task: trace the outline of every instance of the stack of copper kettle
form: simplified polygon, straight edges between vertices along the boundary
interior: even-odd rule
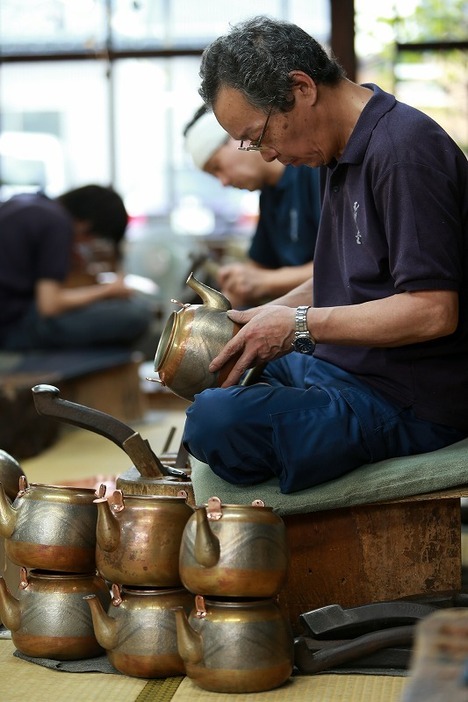
[[[287,577],[288,555],[284,521],[259,499],[248,505],[225,505],[215,496],[209,499],[206,505],[196,507],[184,530],[179,557],[179,570],[182,583],[195,596],[194,605],[188,616],[181,606],[176,611],[178,650],[185,663],[186,674],[195,684],[206,690],[223,693],[245,693],[266,691],[282,685],[290,676],[293,668],[293,638],[288,621],[279,606],[277,597]]]
[[[108,585],[112,595],[108,604],[91,594],[83,599],[91,618],[95,636],[113,666],[120,672],[132,676],[150,678],[184,674],[184,665],[177,648],[174,608],[180,606],[189,610],[191,605],[191,595],[181,584],[178,567],[179,550],[183,530],[192,512],[193,489],[188,475],[181,469],[163,464],[140,434],[110,415],[61,398],[59,390],[53,386],[42,384],[32,388],[36,408],[39,413],[100,434],[122,448],[133,462],[130,471],[116,479],[117,488],[109,499],[103,494],[94,497],[93,506],[96,512],[95,533],[95,566],[99,575]]]
[[[96,639],[89,610],[83,598],[92,594],[106,607],[110,599],[109,590],[103,578],[97,575],[95,558],[97,509],[95,505],[96,493],[93,489],[66,487],[36,483],[29,484],[25,476],[20,475],[17,495],[12,502],[0,484],[0,534],[5,540],[5,552],[8,559],[19,567],[19,594],[17,599],[9,590],[3,577],[0,578],[0,619],[11,632],[13,642],[18,650],[26,656],[64,660],[86,659],[102,654],[103,650]],[[104,496],[105,486],[101,486],[97,497]]]
[[[93,594],[86,599],[91,611],[96,638],[104,649],[111,664],[122,673],[134,677],[153,678],[185,674],[184,663],[178,651],[174,607],[189,612],[193,597],[181,584],[178,566],[178,559],[182,535],[186,524],[194,510],[188,503],[186,491],[181,490],[179,495],[126,495],[118,488],[109,500],[102,496],[95,500],[98,510],[96,533],[96,562],[98,573],[111,584],[112,600],[107,610]]]

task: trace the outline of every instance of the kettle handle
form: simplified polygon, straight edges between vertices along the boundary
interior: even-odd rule
[[[238,384],[241,386],[248,386],[254,384],[260,377],[267,364],[266,363],[262,363],[247,370],[243,377]]]

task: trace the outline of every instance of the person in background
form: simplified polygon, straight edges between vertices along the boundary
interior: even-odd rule
[[[264,302],[285,293],[311,277],[315,244],[320,214],[319,170],[304,166],[297,169],[291,166],[286,167],[277,161],[266,163],[258,153],[243,154],[239,152],[237,142],[231,138],[219,124],[214,115],[203,106],[196,113],[184,131],[186,149],[197,167],[217,178],[225,186],[230,186],[251,191],[260,190],[258,223],[245,262],[232,263],[221,266],[217,273],[217,285],[234,307],[241,308]]]
[[[437,122],[373,84],[357,84],[347,79],[341,66],[309,35],[295,24],[259,17],[237,25],[205,49],[201,64],[201,96],[226,131],[243,146],[259,151],[266,162],[325,167],[327,172],[314,260],[314,279],[270,303],[247,310],[231,310],[226,314],[241,327],[209,366],[210,373],[220,373],[227,362],[235,360],[222,386],[199,393],[188,410],[183,441],[189,452],[226,480],[238,484],[256,484],[276,476],[282,492],[289,493],[335,479],[363,464],[440,449],[468,436],[468,166],[465,154]],[[250,386],[237,385],[247,369],[265,365],[260,381]]]
[[[134,291],[125,284],[123,274],[118,274],[113,282],[98,284],[89,273],[88,262],[103,256],[103,251],[118,265],[120,258],[120,247],[128,222],[128,215],[121,197],[110,188],[90,184],[67,192],[53,200],[40,193],[15,195],[0,206],[0,349],[16,351],[103,346],[130,346],[146,333],[152,317],[152,311],[143,299],[134,296]]]

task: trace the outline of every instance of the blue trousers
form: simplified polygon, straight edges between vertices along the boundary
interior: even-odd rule
[[[31,307],[27,313],[9,332],[1,345],[3,349],[14,351],[41,349],[64,348],[74,349],[95,346],[111,346],[130,345],[141,337],[147,329],[152,319],[152,312],[145,300],[136,299],[112,299],[99,302],[54,317],[44,318],[39,315],[35,306]]]
[[[245,387],[237,386],[224,389],[209,389],[195,396],[193,404],[188,408],[183,440],[188,451],[199,460],[208,464],[215,474],[233,484],[254,485],[277,476],[282,493],[288,493],[307,488],[337,478],[361,465],[393,457],[433,451],[462,439],[465,435],[458,430],[418,419],[411,409],[397,406],[358,378],[329,363],[294,352],[267,365],[259,384]]]

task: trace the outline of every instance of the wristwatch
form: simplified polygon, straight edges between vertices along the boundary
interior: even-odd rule
[[[300,306],[296,308],[295,329],[295,338],[292,344],[295,351],[305,354],[312,354],[315,348],[316,342],[308,330],[307,321],[307,312],[310,306]]]

